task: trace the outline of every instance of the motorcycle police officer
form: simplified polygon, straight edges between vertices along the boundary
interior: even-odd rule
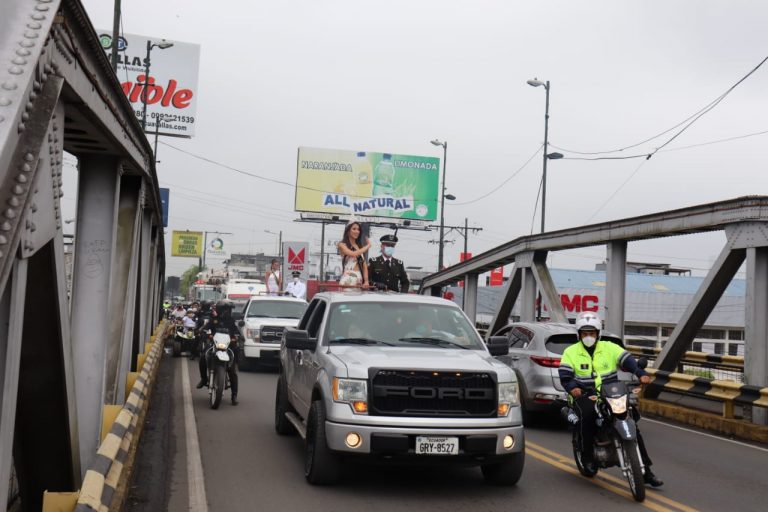
[[[371,259],[369,263],[369,270],[370,282],[378,288],[407,294],[410,284],[403,262],[393,257],[395,246],[398,241],[397,236],[389,234],[380,237],[382,255]]]
[[[569,394],[569,401],[579,418],[577,426],[581,431],[583,463],[592,473],[597,471],[593,457],[594,438],[597,430],[595,405],[590,395],[600,391],[601,383],[618,380],[618,368],[638,376],[642,384],[648,384],[651,378],[638,364],[633,356],[617,344],[598,338],[603,323],[595,312],[582,312],[575,318],[579,341],[566,348],[562,356],[558,372],[562,386]],[[654,487],[663,485],[662,481],[652,473],[650,467],[652,463],[646,449],[639,428],[637,432],[639,449],[645,468],[644,481]]]
[[[231,315],[232,305],[221,300],[215,307],[210,325],[213,332],[226,332],[231,337],[232,341],[230,347],[235,355],[237,352],[237,340],[239,333],[234,320]],[[238,396],[238,384],[237,363],[235,359],[227,368],[227,371],[230,383],[232,405],[238,405],[237,394]],[[208,385],[208,358],[212,355],[207,346],[204,354],[200,356],[199,367],[201,379],[196,387],[199,389]]]

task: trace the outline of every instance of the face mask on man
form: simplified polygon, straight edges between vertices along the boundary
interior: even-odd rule
[[[592,347],[596,342],[596,337],[594,336],[583,336],[581,340],[584,345],[588,348]]]
[[[395,247],[391,246],[385,246],[383,249],[383,251],[384,255],[388,257],[392,257],[395,251]]]
[[[299,282],[299,278],[298,277],[294,277],[293,280],[294,283],[298,283]]]

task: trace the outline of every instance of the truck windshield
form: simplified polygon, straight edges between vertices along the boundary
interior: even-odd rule
[[[419,348],[483,349],[484,345],[476,331],[457,307],[431,304],[364,302],[335,303],[330,310],[326,325],[326,338],[330,344],[346,344],[348,340],[374,340],[380,344]]]
[[[271,301],[259,301],[253,300],[248,307],[246,318],[281,318],[300,319],[308,305],[306,303],[290,301],[283,301],[279,300]]]

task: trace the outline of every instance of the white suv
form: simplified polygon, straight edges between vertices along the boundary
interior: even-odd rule
[[[280,345],[284,327],[296,327],[307,306],[307,302],[301,299],[286,296],[266,295],[255,295],[250,297],[243,310],[243,319],[237,322],[240,333],[244,342],[241,347],[242,355],[240,360],[242,365],[246,366],[252,363],[278,365]]]

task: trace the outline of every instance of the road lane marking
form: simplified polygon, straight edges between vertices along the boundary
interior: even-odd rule
[[[643,420],[649,422],[692,433],[726,442],[761,451],[768,452],[768,448],[765,448],[738,441],[699,431],[679,426],[656,420],[651,419],[647,417],[643,417]]]
[[[532,449],[528,449],[530,443],[526,441],[526,455],[532,456],[536,459],[569,473],[583,480],[598,486],[633,501],[634,499],[629,491],[599,479],[585,477],[578,472],[578,470],[536,451]],[[655,503],[647,499],[637,504],[658,512],[674,512],[674,510]]]
[[[684,512],[699,512],[699,510],[661,495],[659,492],[652,489],[646,488],[646,496],[659,501],[680,510]],[[555,452],[533,442],[526,440],[526,447],[532,448],[561,462],[575,467],[575,462],[572,457],[565,456],[557,452]],[[601,470],[596,477],[630,488],[627,481],[609,474]]]
[[[182,368],[183,401],[186,438],[187,480],[189,492],[189,512],[208,512],[204,477],[198,438],[198,434],[191,395],[191,386],[189,380],[188,360],[183,357],[180,361]]]

